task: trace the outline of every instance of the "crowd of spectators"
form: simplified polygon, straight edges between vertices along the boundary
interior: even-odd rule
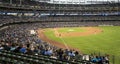
[[[34,34],[30,34],[30,30],[36,30],[42,26],[38,23],[35,23],[31,24],[27,24],[17,25],[19,24],[8,26],[8,28],[4,29],[1,31],[0,32],[0,51],[3,50],[12,51],[10,52],[20,53],[32,55],[43,55],[51,57],[49,58],[57,59],[62,61],[66,61],[75,62],[79,60],[86,61],[93,63],[105,64],[109,64],[109,60],[108,56],[104,56],[90,55],[84,55],[79,52],[75,50],[71,50],[59,48],[55,46],[43,41],[39,38],[38,39],[37,32],[33,35]]]
[[[8,15],[0,15],[0,25],[5,24],[13,23],[22,22],[37,22],[35,21],[40,22],[41,22],[45,23],[46,21],[46,25],[48,21],[48,23],[51,22],[56,23],[56,21],[60,22],[60,23],[64,21],[66,22],[64,23],[73,23],[73,24],[77,22],[80,26],[82,22],[82,25],[88,24],[86,23],[89,22],[87,23],[92,22],[94,26],[95,22],[97,24],[95,25],[104,24],[108,24],[106,23],[113,25],[111,24],[116,25],[116,21],[119,25],[119,22],[118,21],[120,20],[119,15],[115,16],[114,15],[112,16],[103,16],[97,15],[99,16],[95,15],[97,16],[91,16],[87,15],[83,16],[50,16],[36,17],[27,17],[23,16],[23,17]]]

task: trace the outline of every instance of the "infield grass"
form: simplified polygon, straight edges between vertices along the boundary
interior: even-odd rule
[[[120,64],[120,60],[119,62],[120,58],[120,26],[105,26],[101,27],[97,27],[103,30],[103,32],[99,34],[96,34],[87,36],[73,37],[64,37],[62,38],[65,42],[67,45],[77,48],[83,53],[86,54],[97,53],[104,54],[108,54],[112,56],[112,55],[116,55],[115,56],[116,63],[114,64]],[[48,35],[46,36],[53,40],[63,43],[60,38],[55,36],[54,31],[51,29],[45,29],[45,35]],[[63,32],[65,32],[69,30],[69,29],[80,32],[81,31],[85,32],[84,31],[86,30],[81,30],[79,26],[77,29],[77,27],[75,28],[63,28],[60,30],[58,31]]]

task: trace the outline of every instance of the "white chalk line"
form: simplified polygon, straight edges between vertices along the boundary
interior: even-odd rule
[[[69,49],[69,48],[66,43],[64,39],[60,38],[62,37],[60,35],[59,37],[62,41],[67,49]],[[55,32],[56,33],[59,35],[58,31],[55,29],[54,28]]]
[[[63,42],[66,48],[69,49],[69,48],[66,43],[65,40],[60,37],[60,38]]]

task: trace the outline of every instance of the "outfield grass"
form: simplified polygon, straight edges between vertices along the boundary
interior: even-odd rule
[[[102,27],[97,27],[100,28],[104,31],[103,32],[99,34],[86,36],[74,37],[66,37],[61,39],[64,39],[67,45],[80,49],[81,52],[86,54],[95,53],[93,52],[104,54],[115,55],[116,57],[120,56],[120,26],[111,26],[107,27],[109,26],[106,26]],[[59,37],[55,37],[54,32],[53,34],[53,30],[49,29],[48,30],[47,28],[45,33],[50,39],[61,42],[62,43],[63,43]],[[68,28],[63,29],[62,27],[63,31],[61,29],[60,32],[66,32]],[[80,30],[77,29],[79,28],[70,28],[76,31],[76,29],[79,33]],[[120,58],[119,59],[116,64],[120,64],[119,62]]]

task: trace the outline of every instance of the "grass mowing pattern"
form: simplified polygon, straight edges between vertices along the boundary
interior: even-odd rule
[[[99,34],[87,36],[73,37],[69,37],[61,38],[65,40],[66,44],[76,48],[81,49],[79,50],[86,54],[89,54],[95,52],[99,53],[100,52],[101,54],[105,54],[106,53],[110,55],[120,56],[120,26],[108,26],[110,27],[106,26],[107,27],[103,26],[105,27],[98,27],[101,28],[103,31],[104,32]],[[50,29],[46,29],[46,32],[45,33],[50,39],[61,42],[62,44],[62,42],[57,36],[56,38],[53,32],[54,31]],[[114,64],[119,64],[120,64],[120,63],[119,63],[120,57],[118,61],[116,60],[117,63]]]

